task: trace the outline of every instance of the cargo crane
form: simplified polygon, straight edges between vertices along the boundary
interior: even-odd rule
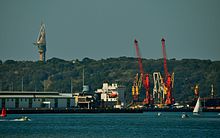
[[[142,63],[141,55],[139,51],[138,42],[135,38],[134,43],[134,44],[136,51],[136,55],[138,59],[138,62],[141,75],[140,77],[142,77],[141,80],[142,78],[142,82],[145,89],[146,94],[145,98],[143,102],[144,105],[149,105],[150,103],[150,85],[149,78],[149,74],[146,74],[145,76]]]
[[[142,81],[141,83],[140,83],[142,76],[140,78],[138,75],[138,73],[137,73],[134,80],[132,87],[132,91],[133,101],[134,102],[138,101],[139,91],[139,90],[141,86]]]
[[[195,98],[198,98],[199,96],[199,86],[200,85],[196,84],[194,90]]]
[[[164,86],[163,79],[160,73],[161,72],[154,72],[153,75],[154,86],[153,90],[153,94],[154,104],[160,105],[158,106],[161,107],[162,107],[165,95],[164,94]]]
[[[174,103],[174,98],[172,96],[172,91],[174,79],[174,73],[172,73],[172,76],[169,74],[167,66],[167,60],[166,53],[165,44],[165,40],[163,37],[161,41],[162,43],[163,56],[164,64],[164,68],[165,78],[164,76],[165,80],[165,90],[166,98],[165,103],[166,105],[170,105]]]

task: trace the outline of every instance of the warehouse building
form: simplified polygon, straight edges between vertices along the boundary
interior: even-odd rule
[[[76,103],[75,102],[75,97],[70,93],[49,92],[41,92],[23,91],[24,92],[18,91],[0,91],[0,108],[5,107],[8,109],[28,109],[47,108],[70,108],[75,107]]]

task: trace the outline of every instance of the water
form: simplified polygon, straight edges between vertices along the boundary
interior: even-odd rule
[[[4,121],[0,121],[0,137],[17,137],[15,138],[23,137],[21,138],[28,137],[63,137],[82,138],[86,137],[93,138],[113,138],[122,137],[126,138],[141,137],[145,138],[148,137],[200,137],[220,137],[220,116],[217,115],[217,113],[204,113],[199,116],[193,116],[192,113],[188,113],[190,117],[183,119],[181,117],[181,113],[167,112],[162,112],[162,116],[157,116],[157,112],[145,112],[147,113],[133,114],[124,113],[118,114],[114,113],[92,114],[35,114],[25,115],[32,119],[32,121],[26,122]],[[8,115],[8,119],[23,116],[21,115]]]

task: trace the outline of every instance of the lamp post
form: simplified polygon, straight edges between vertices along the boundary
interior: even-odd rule
[[[24,89],[24,85],[23,82],[24,84],[23,79],[23,75],[22,77],[22,85],[21,83],[22,87],[22,93]]]

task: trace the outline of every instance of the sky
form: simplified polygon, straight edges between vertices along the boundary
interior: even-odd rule
[[[220,31],[220,0],[0,0],[0,60],[35,61],[39,60],[39,55],[37,47],[32,44],[36,42],[40,27],[42,21],[46,27],[46,35],[47,47],[46,58],[50,59],[54,57],[66,60],[82,59],[86,57],[98,60],[101,59],[112,58],[125,56],[130,57],[136,57],[133,41],[137,39],[139,43],[139,48],[143,58],[152,59],[158,59],[163,57],[161,43],[161,38],[164,37],[166,41],[166,50],[168,59],[175,58],[179,60],[184,59],[201,59],[220,60],[220,45],[219,41]]]

